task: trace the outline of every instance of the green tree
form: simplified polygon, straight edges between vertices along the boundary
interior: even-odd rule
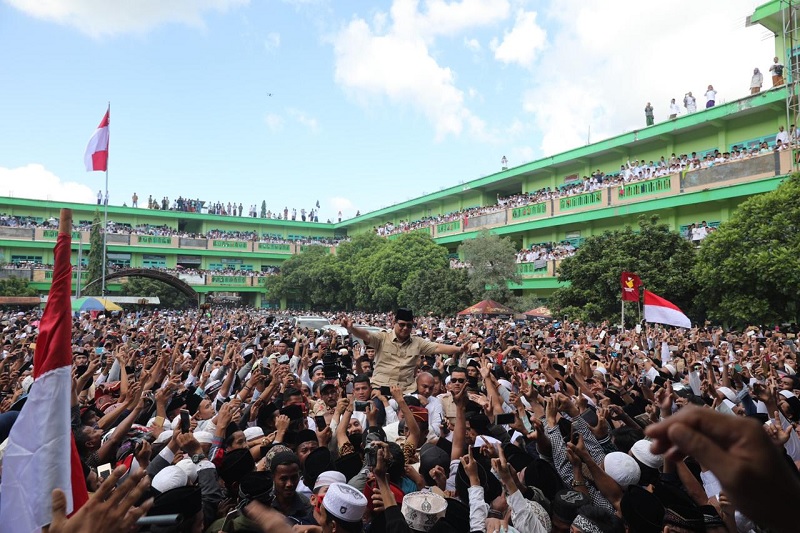
[[[99,209],[96,209],[90,232],[90,248],[88,254],[87,278],[91,281],[102,278],[103,268],[105,257],[104,257],[102,225],[100,213]],[[81,293],[84,295],[100,295],[102,288],[102,283],[98,282]]]
[[[405,281],[398,296],[398,306],[412,308],[415,313],[422,315],[430,313],[441,316],[451,316],[472,304],[472,296],[468,288],[468,275],[465,269],[453,269],[448,268],[419,270],[410,275]]]
[[[262,201],[260,212],[260,217],[262,218],[266,218],[266,214],[267,210],[266,202],[267,201],[263,200]]]
[[[519,313],[523,313],[546,305],[545,303],[540,297],[534,293],[529,293],[521,296],[515,296],[506,304]]]
[[[302,301],[308,308],[322,310],[343,310],[388,311],[397,307],[399,296],[405,282],[418,272],[427,270],[440,271],[448,267],[446,248],[436,244],[429,236],[417,233],[402,234],[391,241],[372,234],[362,234],[339,246],[333,255],[327,246],[310,246],[303,253],[295,255],[282,264],[280,275],[267,278],[265,288],[270,301],[282,299]]]
[[[196,302],[177,289],[161,281],[142,277],[130,277],[127,282],[122,284],[120,294],[124,296],[151,297],[158,297],[160,301],[159,307],[166,309],[181,309],[195,306]]]
[[[37,296],[37,291],[29,285],[28,280],[13,276],[4,279],[0,279],[0,296],[19,297]]]
[[[515,260],[516,246],[509,238],[496,235],[484,229],[476,238],[464,241],[458,248],[459,254],[469,266],[469,289],[478,300],[491,299],[501,303],[509,301],[513,294],[508,286],[509,282],[518,283],[522,280],[517,272],[517,265]]]
[[[674,303],[691,317],[694,313],[692,301],[697,289],[697,284],[692,274],[696,256],[691,244],[663,223],[658,223],[658,215],[646,216],[642,215],[639,220],[639,230],[635,231],[630,227],[587,238],[574,256],[565,259],[561,262],[558,273],[558,280],[570,284],[555,290],[551,302],[552,310],[557,317],[565,314],[572,318],[596,322],[608,319],[618,321],[620,317],[620,275],[624,270],[639,274],[645,288],[660,295]],[[637,306],[628,304],[626,308],[626,322],[632,325],[637,314]]]
[[[709,317],[732,325],[763,324],[800,320],[800,205],[797,200],[800,190],[800,175],[796,174],[786,180],[774,191],[749,198],[739,206],[728,221],[704,240],[700,248],[694,273],[701,287],[696,300],[699,305],[706,305]]]
[[[293,256],[282,264],[280,275],[267,277],[265,288],[270,300],[279,300],[284,298],[291,300],[303,300],[310,308],[317,308],[342,309],[344,304],[339,295],[338,286],[344,283],[342,279],[337,279],[334,266],[336,259],[327,246],[312,246],[303,252]]]
[[[356,308],[368,311],[389,311],[397,307],[398,297],[404,282],[416,272],[423,270],[448,268],[447,249],[434,242],[430,236],[416,232],[402,234],[393,240],[389,240],[372,253],[366,252],[362,258],[355,263],[352,273],[352,278],[355,288]]]

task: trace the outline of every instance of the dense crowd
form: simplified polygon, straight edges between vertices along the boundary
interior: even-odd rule
[[[164,225],[151,225],[147,224],[133,225],[116,222],[109,220],[106,227],[108,234],[123,235],[154,236],[167,236],[196,239],[233,240],[241,240],[255,242],[310,245],[314,244],[327,245],[335,245],[350,239],[343,237],[299,236],[288,239],[279,234],[269,233],[259,233],[255,231],[247,231],[212,229],[204,233],[199,233],[183,231]],[[32,217],[24,217],[5,214],[0,214],[0,227],[31,228],[41,228],[52,229],[58,226],[58,221],[54,218],[43,220],[38,220]],[[85,221],[73,225],[73,230],[87,232],[92,229],[92,222]]]
[[[781,125],[773,143],[762,142],[752,147],[733,145],[730,152],[722,152],[715,150],[702,154],[695,152],[678,156],[673,152],[670,157],[662,156],[658,161],[634,160],[621,165],[618,172],[608,174],[598,169],[590,175],[572,179],[567,183],[556,188],[545,187],[535,191],[503,197],[498,196],[495,205],[469,208],[445,214],[425,217],[411,221],[388,222],[373,229],[379,235],[384,236],[411,231],[439,224],[458,220],[462,221],[464,230],[469,227],[469,219],[473,217],[502,211],[508,208],[520,207],[585,193],[625,184],[676,174],[685,171],[698,170],[760,156],[787,149],[798,141],[798,132],[792,124],[788,133]]]
[[[77,315],[73,324],[73,431],[93,502],[68,521],[98,530],[108,519],[127,524],[141,515],[181,514],[179,525],[151,526],[150,531],[192,532],[209,531],[476,531],[561,532],[762,531],[794,531],[800,452],[796,327],[750,327],[737,331],[707,326],[685,330],[654,326],[625,330],[609,324],[518,322],[506,318],[413,316],[403,309],[396,316],[360,314],[336,318],[341,325],[317,330],[296,327],[290,315],[272,316],[263,311],[211,309],[207,311]],[[32,383],[31,362],[39,312],[1,314],[3,355],[0,365],[0,440],[4,440]],[[120,506],[119,493],[134,494]],[[367,332],[352,322],[373,327]]]

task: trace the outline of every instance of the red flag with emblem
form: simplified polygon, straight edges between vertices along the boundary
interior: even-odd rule
[[[622,272],[621,277],[622,301],[639,301],[639,289],[641,285],[641,280],[637,274],[626,272]]]

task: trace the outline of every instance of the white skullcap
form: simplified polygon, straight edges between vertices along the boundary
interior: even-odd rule
[[[514,390],[512,385],[508,380],[504,379],[500,379],[499,378],[498,383],[503,386],[509,391],[513,391]]]
[[[156,444],[158,444],[166,442],[173,436],[173,432],[170,428],[169,430],[165,430],[161,432],[154,442]]]
[[[339,350],[339,355],[347,355],[348,353],[348,352],[347,348],[343,348]]]
[[[254,439],[259,438],[264,436],[264,430],[260,427],[256,426],[254,427],[249,427],[244,430],[244,435],[246,440],[249,441]]]
[[[357,523],[362,520],[368,504],[366,497],[360,491],[349,485],[342,483],[332,483],[328,488],[323,501],[323,505],[328,513],[341,520],[346,522]]]
[[[757,413],[770,415],[768,408],[764,402],[758,401],[756,402],[757,412]]]
[[[153,478],[151,482],[151,487],[163,493],[169,490],[187,485],[188,480],[188,476],[184,470],[177,466],[172,465],[166,467],[157,473]]]
[[[666,364],[665,367],[669,372],[672,376],[675,376],[677,372],[675,365],[670,364]]]
[[[252,355],[254,352],[255,351],[251,348],[247,348],[243,353],[243,357],[244,356]]]
[[[447,508],[447,503],[445,499],[437,494],[429,491],[422,492],[413,492],[405,495],[403,499],[401,511],[408,525],[412,530],[417,531],[428,532],[441,517],[443,517]]]
[[[641,475],[641,470],[633,457],[621,452],[612,452],[605,456],[603,467],[606,473],[624,489],[631,485],[639,482]]]
[[[201,444],[212,444],[214,436],[211,432],[207,431],[195,431],[193,435],[196,440]]]
[[[29,392],[30,388],[34,382],[34,378],[31,375],[27,376],[22,380],[21,387],[23,391],[23,394],[27,394]]]
[[[722,393],[725,397],[727,399],[735,404],[739,402],[736,393],[732,389],[722,386],[724,387],[717,387],[717,391]]]
[[[786,390],[780,390],[779,393],[782,396],[787,399],[789,399],[796,396],[790,391]]]
[[[346,483],[347,481],[346,477],[342,472],[332,470],[323,472],[318,476],[313,488],[314,492],[321,488],[329,486],[334,483]]]
[[[197,479],[198,473],[197,466],[191,459],[187,458],[181,460],[175,465],[186,473],[188,480],[188,484],[194,484]]]
[[[634,443],[630,451],[634,458],[644,465],[654,469],[660,469],[663,464],[663,456],[654,454],[650,451],[651,442],[645,439],[643,439]]]

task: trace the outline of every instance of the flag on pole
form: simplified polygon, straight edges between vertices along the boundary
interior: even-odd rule
[[[626,272],[622,272],[621,277],[622,301],[639,301],[639,289],[641,285],[641,280],[637,274]]]
[[[691,328],[691,320],[674,304],[665,299],[658,296],[650,291],[644,290],[644,302],[645,320],[649,322],[665,324],[686,328]]]
[[[80,508],[88,499],[84,476],[71,429],[71,333],[72,325],[70,300],[72,268],[70,262],[71,234],[71,211],[62,209],[60,229],[54,252],[54,271],[47,304],[40,323],[34,358],[33,374],[34,380],[26,401],[10,432],[3,460],[0,507],[0,523],[19,533],[37,533],[52,520],[51,492],[56,488],[62,489],[66,495],[68,515]]]
[[[110,110],[107,111],[95,132],[90,139],[85,152],[84,160],[87,172],[94,171],[107,171],[109,140],[109,128]]]

